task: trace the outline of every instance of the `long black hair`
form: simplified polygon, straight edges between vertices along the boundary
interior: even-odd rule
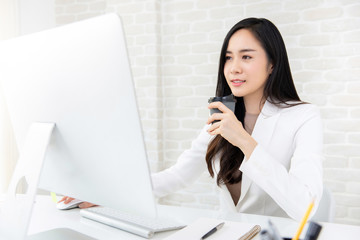
[[[224,68],[229,40],[234,33],[241,29],[248,29],[260,43],[266,53],[268,60],[273,66],[272,72],[266,81],[263,95],[263,99],[279,106],[293,106],[302,103],[296,91],[292,76],[284,42],[280,33],[276,26],[269,20],[262,18],[248,18],[239,22],[232,27],[226,36],[223,43],[220,56],[217,85],[216,92],[216,96],[221,97],[231,94],[231,90],[226,80],[224,73]],[[213,160],[218,154],[220,158],[220,168],[217,179],[217,184],[233,184],[241,181],[242,175],[236,174],[244,158],[244,154],[239,148],[234,146],[220,135],[217,135],[209,144],[207,149],[206,160],[209,172],[212,177],[214,176],[213,167]],[[238,120],[244,125],[245,107],[243,97],[237,97],[237,101],[235,109],[235,114]],[[289,101],[296,102],[290,105]]]

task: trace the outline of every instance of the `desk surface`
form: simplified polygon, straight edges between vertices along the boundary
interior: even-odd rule
[[[65,211],[57,210],[55,205],[48,196],[37,196],[29,229],[29,234],[33,234],[39,232],[55,228],[66,227],[88,235],[98,239],[104,239],[108,240],[117,239],[135,239],[144,240],[144,238],[123,231],[88,219],[82,218],[79,213],[79,209],[74,209]],[[204,217],[217,218],[226,220],[258,224],[264,229],[268,227],[268,219],[270,218],[279,229],[281,236],[292,237],[298,228],[298,222],[285,218],[271,217],[248,214],[236,214],[220,215],[217,211],[201,209],[179,207],[159,205],[158,210],[160,216],[174,218],[186,224],[190,224],[200,217]],[[360,233],[360,226],[345,225],[330,223],[320,223],[323,227],[319,240],[345,239],[349,240],[354,239],[359,239]],[[156,234],[152,239],[162,239],[174,233],[175,231]],[[253,240],[260,239],[260,238],[258,236]],[[305,227],[303,234],[307,231]]]

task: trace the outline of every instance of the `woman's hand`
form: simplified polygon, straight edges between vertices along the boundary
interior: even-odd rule
[[[215,120],[219,120],[218,122],[214,123],[209,127],[208,131],[210,135],[217,135],[219,134],[233,145],[239,147],[243,152],[246,158],[249,159],[251,154],[256,147],[257,143],[251,136],[251,135],[247,133],[242,124],[236,117],[234,113],[221,102],[214,102],[208,105],[209,109],[213,108],[217,108],[223,113],[215,113],[211,115],[208,119],[207,124],[211,124]]]
[[[88,202],[84,202],[78,205],[80,206],[77,207],[82,208],[87,208],[95,206],[98,206],[96,205]],[[59,201],[58,202],[58,203],[63,202],[66,204],[70,203],[73,199],[74,201],[74,198],[66,196],[65,196]]]

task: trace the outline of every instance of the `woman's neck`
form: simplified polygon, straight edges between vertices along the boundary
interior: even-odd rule
[[[245,97],[244,98],[244,102],[245,108],[247,113],[256,115],[260,114],[261,111],[265,103],[265,99],[263,97],[259,98],[260,97],[255,98],[253,97],[247,96]]]

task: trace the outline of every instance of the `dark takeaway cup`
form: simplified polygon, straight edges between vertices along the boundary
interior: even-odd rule
[[[234,112],[235,110],[235,105],[237,101],[233,94],[227,96],[221,97],[211,97],[208,101],[209,104],[213,102],[221,102],[228,108],[232,111]],[[210,115],[214,114],[215,113],[222,113],[219,109],[215,108],[211,108],[213,109],[210,109]],[[220,120],[216,120],[211,123],[219,122],[218,121]]]

